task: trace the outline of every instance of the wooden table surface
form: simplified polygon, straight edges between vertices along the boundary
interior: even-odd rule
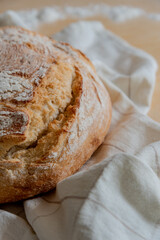
[[[106,28],[118,35],[127,41],[134,46],[142,49],[154,56],[160,67],[160,23],[153,20],[142,17],[138,18],[122,23],[114,23],[108,19],[104,19],[99,17],[87,18],[90,20],[99,20],[103,22]],[[22,10],[32,8],[40,8],[45,6],[56,5],[68,5],[77,6],[86,5],[89,3],[105,3],[109,5],[125,5],[132,6],[144,9],[148,12],[160,13],[160,1],[158,0],[104,0],[91,0],[93,1],[85,0],[80,0],[76,1],[72,0],[61,0],[57,1],[53,0],[7,0],[0,0],[0,12],[2,12],[10,9],[17,10]],[[155,89],[154,91],[151,108],[149,112],[149,116],[155,120],[160,122],[160,110],[159,106],[160,98],[160,68],[157,73]],[[49,35],[62,29],[70,23],[78,20],[74,19],[69,19],[63,20],[50,24],[46,24],[39,28],[39,32]]]

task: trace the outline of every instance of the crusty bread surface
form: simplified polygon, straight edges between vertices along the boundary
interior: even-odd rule
[[[0,28],[0,134],[0,203],[11,202],[25,199],[50,190],[54,188],[58,182],[74,173],[86,162],[101,143],[106,135],[110,125],[111,117],[111,102],[107,91],[98,77],[96,73],[95,69],[90,61],[84,54],[65,43],[55,41],[45,36],[17,27]]]

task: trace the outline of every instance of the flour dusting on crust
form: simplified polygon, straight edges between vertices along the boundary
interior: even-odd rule
[[[28,34],[20,29],[12,28],[8,29],[4,29],[0,30],[0,56],[1,54],[0,63],[0,100],[16,101],[21,102],[25,102],[31,100],[33,96],[34,88],[39,85],[40,81],[45,75],[50,66],[55,60],[53,55],[49,55],[51,51],[51,47],[52,43],[45,43],[45,37],[40,38],[39,35]]]
[[[10,75],[5,72],[0,72],[0,100],[13,99],[19,101],[26,101],[30,100],[33,94],[33,87],[31,83],[26,79],[21,77],[15,76]]]
[[[8,108],[0,110],[0,137],[1,137],[5,135],[12,135],[10,134],[18,135],[22,135],[25,130],[26,127],[28,123],[28,115],[21,111],[15,111],[11,109],[6,109]]]

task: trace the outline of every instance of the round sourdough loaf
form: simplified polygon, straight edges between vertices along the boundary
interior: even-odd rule
[[[92,154],[102,142],[108,130],[111,119],[111,103],[108,93],[96,74],[95,69],[90,61],[84,54],[65,43],[55,41],[47,37],[21,28],[12,27],[0,28],[0,203],[22,200],[40,193],[48,191],[55,187],[59,181],[74,173],[89,159]]]

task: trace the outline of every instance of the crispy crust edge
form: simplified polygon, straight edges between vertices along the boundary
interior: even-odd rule
[[[2,167],[0,167],[0,180],[3,178],[0,185],[0,203],[13,202],[21,200],[32,197],[38,194],[46,192],[54,188],[58,182],[71,175],[78,171],[86,161],[90,158],[93,153],[100,145],[103,141],[108,131],[110,125],[112,112],[111,101],[108,93],[103,84],[100,84],[95,81],[94,84],[90,84],[90,88],[94,88],[95,94],[95,99],[99,100],[96,92],[100,91],[102,96],[101,101],[103,101],[103,106],[100,112],[99,117],[95,116],[95,120],[90,126],[88,130],[86,139],[83,143],[78,146],[72,151],[72,146],[69,146],[68,142],[70,135],[70,131],[74,124],[78,124],[78,118],[76,112],[72,118],[72,123],[69,130],[68,129],[67,141],[60,157],[57,162],[53,162],[32,163],[26,166],[20,164],[15,162],[14,170],[17,169],[18,173],[18,177],[14,179],[14,175],[11,183],[3,174],[5,165]],[[79,57],[89,64],[95,73],[95,70],[92,64],[88,58],[78,50],[71,47],[73,51],[76,51],[79,55]],[[77,112],[79,109],[84,102],[87,101],[87,96],[85,90],[83,90],[80,99],[84,98],[82,103],[77,106]],[[99,119],[102,113],[103,119],[100,126],[99,123]],[[85,118],[87,118],[90,113],[85,113]],[[92,78],[88,78],[90,82],[94,80]],[[81,138],[83,135],[83,130],[81,133]],[[65,149],[69,149],[66,154]],[[81,120],[81,124],[83,125],[83,120]],[[78,131],[77,129],[74,131]],[[78,141],[81,139],[77,139]]]

